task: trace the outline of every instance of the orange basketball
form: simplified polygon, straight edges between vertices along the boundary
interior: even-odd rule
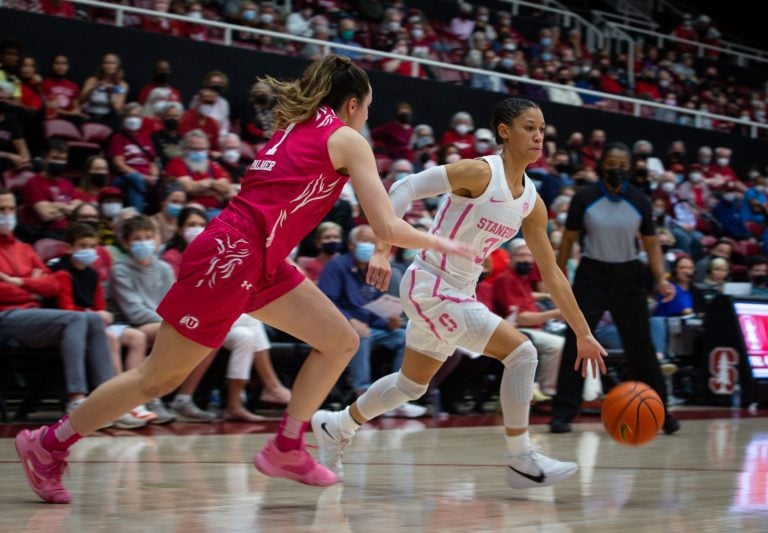
[[[622,383],[610,390],[604,399],[601,416],[602,422],[608,434],[615,440],[621,444],[629,446],[640,446],[646,444],[655,438],[663,426],[665,418],[665,412],[663,404],[659,396],[651,387],[644,383],[636,381],[631,381]]]

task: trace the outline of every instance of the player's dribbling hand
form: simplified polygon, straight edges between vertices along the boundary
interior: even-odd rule
[[[606,351],[591,334],[577,338],[577,356],[574,368],[575,371],[581,371],[581,375],[586,378],[588,369],[591,368],[593,377],[598,377],[597,369],[599,368],[602,374],[606,374],[606,368],[604,358],[608,355]]]
[[[461,242],[440,237],[436,237],[437,240],[434,249],[442,253],[449,255],[455,255],[472,260],[480,255],[480,251],[466,244]]]
[[[368,269],[366,275],[366,283],[380,290],[384,291],[388,290],[391,276],[391,267],[387,255],[382,253],[374,253],[369,262]]]

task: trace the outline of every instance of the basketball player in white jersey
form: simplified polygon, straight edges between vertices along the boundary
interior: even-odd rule
[[[475,289],[484,258],[522,230],[553,299],[578,337],[578,356],[575,369],[586,375],[589,366],[595,375],[598,367],[604,373],[606,352],[594,338],[576,302],[567,279],[558,268],[546,231],[548,211],[525,172],[526,166],[541,157],[545,122],[539,106],[529,100],[510,98],[497,104],[492,120],[498,143],[504,143],[501,154],[434,167],[396,182],[389,193],[397,215],[403,216],[412,200],[448,193],[441,204],[430,232],[458,240],[475,248],[479,253],[473,260],[447,256],[427,249],[416,257],[404,276],[400,288],[400,296],[409,319],[406,337],[407,346],[401,370],[378,380],[350,406],[340,412],[319,411],[312,417],[312,426],[318,442],[320,462],[341,476],[343,451],[361,424],[424,394],[432,377],[458,346],[499,359],[505,365],[500,390],[508,453],[507,483],[513,488],[529,488],[553,484],[573,474],[578,468],[577,464],[555,460],[545,456],[532,446],[528,431],[530,402],[532,397],[537,360],[536,349],[527,337],[475,299]],[[374,276],[387,276],[386,254],[377,258],[380,269]]]

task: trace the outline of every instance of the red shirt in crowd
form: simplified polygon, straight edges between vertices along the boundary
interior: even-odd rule
[[[48,78],[41,83],[40,87],[43,97],[47,103],[46,114],[47,119],[56,118],[58,109],[71,112],[75,109],[73,103],[78,99],[80,92],[80,87],[74,82],[66,79]]]
[[[493,283],[493,288],[494,312],[502,317],[506,317],[512,312],[511,307],[516,306],[518,313],[527,312],[539,312],[532,294],[531,283],[528,276],[521,276],[511,270],[507,269],[507,271],[500,275]]]
[[[179,124],[178,132],[182,136],[188,132],[195,129],[200,129],[208,136],[211,151],[219,151],[219,125],[217,120],[211,117],[200,115],[196,110],[190,109],[183,114]]]
[[[176,88],[165,84],[161,84],[150,82],[142,87],[139,93],[138,102],[142,104],[145,104],[152,90],[159,87],[169,89],[171,92],[169,97],[169,101],[182,102],[182,96],[180,91]]]
[[[72,183],[64,178],[56,177],[46,177],[42,175],[35,175],[30,178],[25,185],[23,191],[24,204],[32,208],[29,212],[32,218],[36,224],[52,229],[65,229],[68,224],[66,219],[53,220],[47,222],[42,220],[34,209],[34,205],[41,201],[70,203],[73,200],[78,199],[78,193]]]
[[[120,155],[124,158],[125,163],[144,175],[150,175],[150,166],[156,157],[155,149],[150,137],[144,134],[139,131],[131,134],[136,143],[125,134],[121,132],[115,133],[112,137],[107,152],[110,159]]]
[[[231,181],[229,174],[221,168],[221,166],[214,162],[209,162],[208,169],[202,172],[194,172],[190,169],[182,158],[177,157],[170,160],[165,168],[166,175],[171,178],[178,178],[187,176],[191,177],[194,181],[199,181],[207,179],[212,179],[217,180],[223,178]],[[212,194],[201,196],[192,195],[191,199],[199,203],[205,207],[213,207],[211,208],[223,207],[224,202]]]
[[[410,144],[411,138],[413,134],[413,128],[409,125],[405,125],[396,121],[391,121],[371,130],[371,136],[377,149],[392,159],[410,159],[411,155]]]
[[[470,159],[476,157],[475,142],[474,134],[470,132],[460,136],[454,129],[447,129],[439,140],[439,145],[454,144],[459,150],[460,154],[463,159]]]
[[[23,283],[21,288],[0,280],[0,310],[38,308],[42,306],[41,298],[52,298],[56,296],[59,290],[59,281],[50,271],[30,245],[17,241],[12,235],[0,235],[0,271],[9,276],[22,278]]]
[[[73,5],[69,2],[65,0],[41,0],[41,6],[44,14],[70,18],[75,18],[75,11]]]

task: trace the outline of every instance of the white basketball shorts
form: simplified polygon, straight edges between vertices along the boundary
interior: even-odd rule
[[[425,270],[412,264],[404,275],[400,287],[400,297],[409,320],[406,331],[406,343],[407,347],[444,362],[458,346],[473,352],[482,353],[502,319],[490,311],[486,306],[475,299],[473,285],[469,285],[465,292],[453,286],[444,277]]]

